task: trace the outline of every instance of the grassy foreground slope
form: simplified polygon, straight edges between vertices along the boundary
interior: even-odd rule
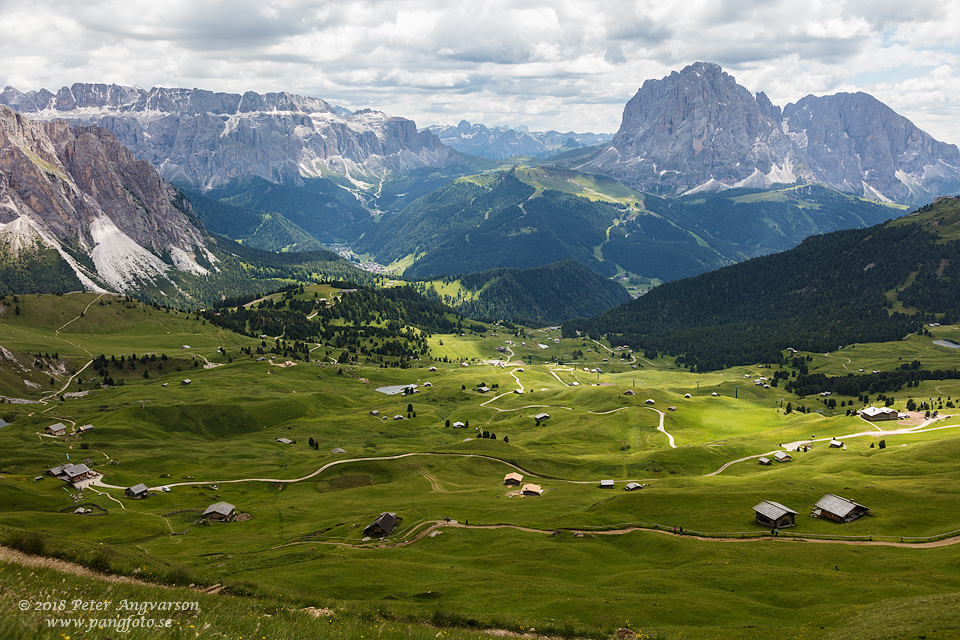
[[[264,598],[245,605],[210,597],[195,625],[207,637],[248,635],[246,610],[261,615],[268,607],[328,606],[350,629],[339,637],[372,630],[388,637],[392,621],[449,624],[607,638],[622,626],[671,638],[751,638],[760,633],[803,638],[954,637],[958,621],[945,613],[960,593],[960,545],[922,546],[960,528],[956,515],[960,423],[949,405],[960,396],[959,380],[927,380],[895,394],[893,406],[902,411],[908,400],[930,400],[941,415],[925,426],[923,416],[889,426],[869,424],[846,412],[863,406],[862,397],[834,395],[835,406],[753,383],[780,371],[802,375],[790,361],[782,368],[746,366],[695,375],[666,358],[649,359],[548,330],[506,332],[505,327],[426,337],[430,352],[403,369],[364,362],[336,364],[316,358],[283,367],[240,350],[261,343],[186,316],[95,303],[66,328],[58,317],[32,325],[7,316],[0,320],[0,344],[26,352],[56,352],[78,370],[94,354],[118,357],[191,345],[177,355],[190,371],[163,370],[82,396],[3,406],[10,423],[0,428],[0,531],[7,542],[42,533],[47,552],[94,567],[170,583],[222,584],[228,593]],[[917,358],[926,369],[955,367],[960,352],[933,342],[960,332],[954,325],[897,343],[855,346],[829,355],[800,353],[808,373],[856,374],[860,368],[890,371]],[[872,515],[844,525],[808,516],[815,501],[829,491],[870,506]],[[68,457],[104,473],[103,484],[75,493],[55,478],[32,479]],[[754,520],[753,505],[773,499],[798,511],[797,526],[775,540]],[[296,637],[299,612],[275,612],[255,633],[268,637]],[[223,499],[251,518],[226,524],[200,524],[199,512]],[[383,511],[397,512],[402,523],[388,540],[364,539],[363,528]],[[545,490],[540,497],[510,496],[502,477],[515,469]],[[813,442],[789,463],[761,466],[755,459],[791,442]],[[56,438],[41,435],[46,426],[58,422],[95,425],[87,435]],[[154,490],[147,500],[129,500],[122,489],[142,481]],[[420,392],[406,397],[377,392],[378,386],[417,384]],[[117,323],[108,333],[84,332],[79,322],[100,319]],[[33,298],[28,303],[54,310],[63,297]],[[222,366],[194,367],[188,353]],[[622,490],[628,479],[648,485],[637,492]],[[848,448],[831,450],[825,442],[837,435]],[[613,491],[598,487],[606,477],[617,481]],[[80,503],[94,511],[88,515],[72,514]]]

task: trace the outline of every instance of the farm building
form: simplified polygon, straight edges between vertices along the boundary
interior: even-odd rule
[[[649,405],[653,405],[655,404],[655,400],[653,399],[647,399],[646,401],[645,399],[645,404]]]
[[[534,416],[537,421],[542,422],[547,421],[550,417],[550,415],[546,413],[539,413]]]
[[[636,394],[635,393],[633,390],[629,389],[624,392],[624,395],[632,396]]]
[[[202,517],[216,521],[228,522],[234,516],[235,510],[234,505],[222,501],[211,505],[203,512]]]
[[[841,448],[845,445],[844,444],[843,442],[836,439],[832,439],[829,443],[829,447],[834,448]]]
[[[669,406],[668,409],[668,411],[677,411],[677,407],[675,406]]]
[[[131,498],[135,499],[139,499],[148,497],[148,489],[146,485],[142,483],[138,484],[130,487],[125,490],[125,496]]]
[[[522,483],[523,477],[521,474],[514,472],[506,474],[504,481],[504,485],[513,486],[518,486]]]
[[[371,410],[369,413],[369,415],[374,416],[378,416],[379,414],[379,410]]]
[[[797,513],[781,504],[771,501],[763,501],[753,508],[756,513],[756,521],[767,526],[781,528],[794,526]]]
[[[45,432],[50,435],[61,436],[66,434],[66,426],[62,423],[59,423],[46,427]]]
[[[437,370],[438,369],[434,366],[429,368],[428,371],[432,372],[436,372]]]
[[[867,407],[857,412],[860,417],[866,420],[871,421],[896,420],[899,418],[899,413],[895,410],[889,407],[874,407]]]
[[[465,428],[466,424],[460,421],[456,421],[451,425],[456,429]]]
[[[183,386],[189,385],[193,382],[192,381],[191,379],[185,379],[181,381],[181,385],[185,385]]]
[[[601,480],[600,483],[600,488],[613,488],[615,484],[613,479],[607,479],[605,480]]]
[[[396,513],[383,512],[370,524],[364,528],[363,532],[365,536],[376,537],[384,537],[389,535],[393,532],[397,525],[398,521]]]
[[[692,397],[690,393],[685,393],[684,398],[689,399]]]
[[[630,491],[632,491],[643,488],[643,485],[635,482],[630,482],[625,486],[625,490]]]
[[[98,475],[95,471],[91,470],[86,464],[76,464],[66,463],[50,469],[46,472],[50,475],[69,483],[74,483],[94,477]]]
[[[397,421],[398,420],[403,420],[405,419],[403,415],[398,414],[394,416],[393,415],[393,420]]]
[[[293,444],[293,441],[287,438],[283,437],[279,437],[275,439],[275,441],[282,444],[286,444],[288,445]]]
[[[490,388],[485,386],[481,386],[476,389],[477,392],[480,393],[484,394],[489,392]]]
[[[758,461],[760,465],[771,465],[772,461],[769,459],[765,457],[760,457]]]
[[[76,432],[82,433],[86,433],[94,429],[94,426],[90,424],[86,424],[88,425],[83,425],[78,428]]]
[[[815,506],[814,514],[820,517],[824,517],[839,522],[849,522],[869,512],[869,508],[844,498],[828,493],[819,500]]]
[[[792,460],[792,458],[787,452],[779,451],[774,454],[774,458],[775,458],[777,462],[786,462]]]
[[[528,496],[540,496],[543,492],[542,488],[538,485],[534,484],[525,484],[521,489],[521,495]]]

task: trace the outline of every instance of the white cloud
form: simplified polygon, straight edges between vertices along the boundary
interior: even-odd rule
[[[680,4],[663,0],[491,0],[481,3],[429,0],[163,0],[89,0],[83,3],[37,0],[28,5],[0,0],[0,66],[3,84],[27,90],[87,82],[194,87],[233,92],[286,90],[315,96],[352,108],[369,106],[415,119],[421,126],[438,122],[455,123],[462,118],[487,124],[525,124],[535,129],[616,131],[623,106],[645,79],[661,77],[697,60],[719,63],[751,91],[763,91],[781,107],[806,95],[863,90],[879,98],[942,141],[960,142],[960,50],[948,25],[960,24],[960,4],[949,0],[815,0],[801,8],[790,0],[697,0]]]

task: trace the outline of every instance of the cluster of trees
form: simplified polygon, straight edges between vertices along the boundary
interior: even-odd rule
[[[951,380],[960,378],[960,369],[939,370],[922,369],[919,361],[914,361],[894,371],[857,375],[852,373],[845,376],[828,376],[821,373],[800,374],[785,384],[785,392],[795,393],[801,397],[816,395],[823,392],[829,392],[845,396],[866,397],[865,404],[871,394],[881,394],[877,399],[884,400],[883,394],[917,386],[924,380]]]
[[[253,337],[278,336],[271,347],[264,339],[256,352],[280,354],[289,358],[310,360],[308,341],[318,342],[329,348],[324,355],[330,355],[332,350],[340,351],[338,362],[358,362],[361,357],[383,364],[398,363],[405,367],[408,360],[426,357],[429,353],[427,338],[435,332],[449,333],[462,327],[462,317],[455,316],[453,310],[406,287],[378,290],[369,289],[345,282],[335,281],[332,285],[354,290],[340,295],[336,304],[325,304],[325,300],[295,297],[304,295],[303,284],[291,285],[276,292],[283,294],[274,300],[261,302],[256,308],[235,307],[204,310],[198,315],[215,325]]]
[[[102,380],[102,385],[117,386],[124,384],[124,378],[139,376],[149,378],[151,373],[158,375],[163,373],[165,365],[169,366],[170,358],[165,354],[159,354],[152,353],[138,356],[134,354],[117,356],[113,355],[108,358],[102,354],[94,358],[91,367],[94,374]],[[78,386],[82,386],[82,379],[78,378]],[[194,367],[199,364],[194,360]]]

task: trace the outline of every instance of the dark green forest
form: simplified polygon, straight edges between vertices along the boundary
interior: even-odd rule
[[[495,269],[455,276],[447,280],[459,280],[462,286],[473,292],[479,292],[476,297],[459,305],[457,310],[466,316],[491,322],[506,320],[529,326],[539,326],[557,324],[567,319],[592,316],[631,299],[622,285],[599,275],[573,260],[566,260],[544,266],[524,270],[516,269]],[[436,292],[421,283],[413,283],[415,287],[429,296],[437,296]]]
[[[791,251],[753,259],[699,276],[662,285],[646,295],[589,320],[577,320],[563,323],[564,335],[573,336],[578,331],[596,337],[606,335],[611,344],[627,344],[639,351],[676,357],[678,363],[703,372],[741,364],[779,362],[786,347],[824,353],[852,343],[899,340],[933,319],[947,324],[960,320],[960,241],[943,238],[919,218],[914,223],[889,224],[810,237]],[[917,312],[893,312],[896,300]]]

